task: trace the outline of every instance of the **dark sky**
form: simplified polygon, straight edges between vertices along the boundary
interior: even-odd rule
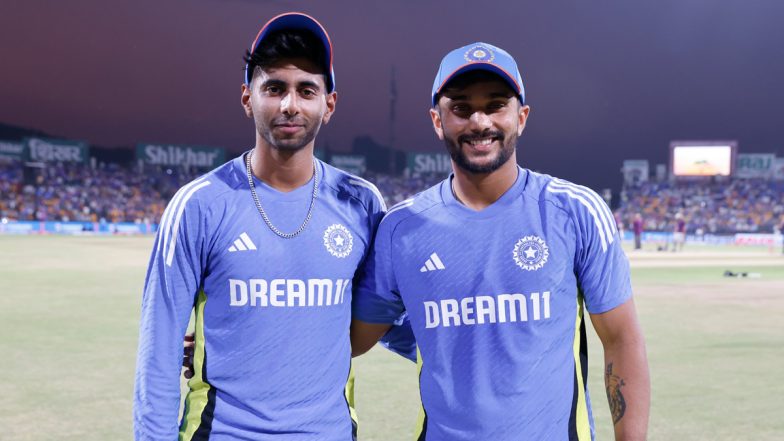
[[[398,95],[395,133],[399,149],[420,151],[442,151],[427,117],[431,85],[440,59],[451,49],[476,41],[490,42],[511,52],[519,63],[532,112],[518,152],[524,166],[599,188],[619,186],[622,159],[649,159],[651,164],[667,162],[670,139],[737,139],[742,153],[784,153],[784,2],[780,0],[566,0],[562,1],[366,0],[349,1],[245,0],[73,0],[67,1],[3,0],[0,9],[0,121],[106,146],[131,146],[140,141],[223,146],[236,153],[251,146],[254,140],[253,123],[244,117],[239,104],[244,52],[262,24],[278,13],[297,9],[317,17],[330,33],[334,44],[338,107],[334,120],[321,132],[316,145],[348,150],[354,137],[368,134],[381,143],[389,142],[389,87],[392,65],[396,69]]]

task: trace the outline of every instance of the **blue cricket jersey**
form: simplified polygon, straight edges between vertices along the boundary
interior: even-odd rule
[[[594,433],[587,386],[587,348],[583,304],[590,313],[603,313],[620,305],[631,297],[628,261],[623,252],[611,212],[597,194],[587,188],[520,168],[515,184],[493,204],[477,213],[458,202],[451,191],[451,178],[390,209],[379,226],[366,271],[354,299],[354,318],[373,323],[390,323],[407,311],[420,353],[420,391],[422,406],[416,440],[449,441],[591,440]]]
[[[356,422],[349,404],[351,392],[349,382],[351,361],[349,333],[353,279],[361,262],[366,258],[374,232],[385,210],[383,199],[373,184],[317,161],[320,182],[312,218],[303,232],[291,240],[276,236],[263,221],[250,194],[243,155],[184,186],[173,198],[163,216],[150,261],[143,295],[134,402],[134,429],[136,440],[281,440],[346,441],[356,438]],[[287,233],[296,230],[306,217],[313,189],[313,178],[308,184],[284,194],[255,179],[255,185],[263,206],[274,226]],[[182,421],[178,424],[183,338],[191,312],[195,310],[195,375],[189,384]]]

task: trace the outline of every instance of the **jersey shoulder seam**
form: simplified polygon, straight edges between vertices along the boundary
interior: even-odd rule
[[[414,217],[421,215],[427,211],[439,206],[439,201],[428,201],[427,204],[417,207],[417,197],[423,194],[421,193],[414,197],[410,206],[404,207],[394,211],[399,214],[392,214],[389,218],[396,217],[398,219],[391,219],[388,221],[393,222],[390,233],[391,238],[394,234],[396,229],[404,222]],[[388,219],[386,216],[384,220]],[[392,209],[394,209],[393,205]]]
[[[343,190],[353,199],[360,203],[360,204],[367,213],[371,213],[371,209],[369,201],[364,200],[362,196],[366,194],[368,200],[373,199],[379,199],[379,203],[382,208],[386,207],[386,203],[376,185],[366,179],[357,176],[335,167],[323,161],[320,161],[323,165],[325,171],[324,184],[338,194]],[[369,186],[362,186],[354,185],[349,181],[353,179],[364,182],[376,189],[376,193]],[[331,174],[330,179],[326,177],[327,172]]]
[[[358,195],[344,189],[342,190],[338,188],[339,186],[327,181],[323,182],[330,190],[336,194],[338,194],[342,191],[344,191],[349,197],[358,202],[365,212],[369,212],[369,206]]]
[[[528,192],[524,192],[524,195],[538,203],[542,201],[551,205],[565,214],[575,234],[576,234],[577,230],[576,220],[574,219],[575,215],[569,206],[561,201],[561,199],[552,194],[547,191],[547,188],[554,178],[548,175],[548,179],[541,188],[541,192],[538,198]]]

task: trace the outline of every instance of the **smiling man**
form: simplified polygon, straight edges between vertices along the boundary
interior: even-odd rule
[[[434,187],[391,208],[379,226],[363,281],[355,295],[351,345],[355,356],[369,349],[396,319],[407,312],[418,344],[422,406],[416,439],[431,441],[591,440],[594,433],[587,387],[587,349],[584,307],[591,315],[592,323],[604,346],[606,389],[618,440],[645,440],[649,405],[649,381],[645,349],[632,298],[628,266],[610,210],[594,192],[584,187],[518,167],[515,148],[530,114],[516,62],[506,51],[488,44],[476,43],[452,51],[442,60],[432,91],[431,119],[437,136],[444,141],[453,161],[453,175]]]
[[[245,81],[240,92],[242,109],[255,122],[255,145],[251,150],[183,187],[172,199],[162,218],[149,265],[142,304],[134,406],[134,432],[137,440],[277,440],[348,441],[356,438],[356,423],[351,403],[349,324],[353,281],[386,206],[373,184],[333,168],[313,157],[315,138],[321,126],[328,123],[337,104],[330,38],[321,25],[309,16],[292,12],[274,18],[263,27],[248,51]],[[195,315],[194,377],[190,380],[182,421],[178,422],[183,337],[192,311]]]

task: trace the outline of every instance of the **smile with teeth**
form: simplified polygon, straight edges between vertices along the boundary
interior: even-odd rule
[[[470,140],[469,143],[473,146],[477,147],[490,145],[495,139],[495,137],[485,137],[487,138],[482,138]]]

